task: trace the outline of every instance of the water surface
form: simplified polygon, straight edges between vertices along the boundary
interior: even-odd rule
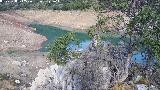
[[[50,26],[46,25],[34,24],[33,24],[29,26],[32,26],[30,27],[36,28],[36,33],[40,34],[46,37],[47,39],[47,41],[43,43],[42,48],[41,47],[40,51],[48,51],[47,46],[55,41],[57,38],[62,36],[72,31],[68,31],[61,28]],[[74,33],[76,34],[76,40],[77,38],[80,42],[80,47],[84,48],[88,45],[85,44],[91,41],[90,40],[89,36],[85,33],[79,32]],[[74,45],[71,46],[74,47]]]
[[[62,36],[72,31],[68,31],[61,28],[51,26],[45,25],[36,24],[32,24],[31,27],[36,28],[36,31],[37,33],[42,35],[46,37],[47,39],[47,41],[43,43],[42,48],[41,47],[40,51],[45,52],[47,52],[48,51],[47,46],[55,41],[57,38]],[[76,50],[74,49],[82,50],[87,49],[91,41],[91,40],[87,34],[88,33],[79,32],[75,32],[76,34],[76,39],[79,39],[80,43],[79,47],[76,45],[71,43],[69,46],[71,49]],[[116,35],[114,36],[109,34],[107,35],[106,36],[105,41],[110,42],[114,44],[118,44],[120,41],[120,36],[116,36]],[[140,55],[142,54],[138,52],[137,54],[133,55],[132,60],[133,60],[140,63],[144,63],[144,55]]]

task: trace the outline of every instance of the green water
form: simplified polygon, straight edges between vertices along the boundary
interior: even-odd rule
[[[32,26],[30,27],[36,28],[36,33],[40,34],[44,36],[48,39],[47,41],[43,43],[42,48],[41,47],[40,51],[48,51],[47,48],[48,45],[54,42],[57,38],[62,36],[72,31],[69,31],[56,27],[45,25],[37,24],[33,24],[29,26]],[[75,32],[76,34],[76,39],[78,39],[80,43],[80,48],[85,49],[83,48],[87,48],[90,43],[91,40],[90,40],[89,36],[85,33],[79,32]],[[118,44],[118,43],[120,40],[119,36],[108,34],[106,34],[105,37],[106,38],[102,40],[108,41],[114,44]],[[70,46],[76,48],[75,45],[72,45]]]
[[[47,51],[47,48],[46,47],[50,44],[54,42],[57,38],[62,36],[70,32],[72,31],[70,31],[64,30],[60,28],[46,25],[34,24],[30,25],[31,27],[36,28],[36,33],[40,34],[44,36],[48,39],[47,41],[43,43],[42,48],[42,49],[39,50],[41,51]],[[80,32],[76,32],[76,37],[80,42],[84,42],[90,40],[89,36],[85,33]]]
[[[46,37],[48,40],[42,44],[42,48],[39,50],[44,52],[47,51],[48,51],[46,47],[50,44],[54,42],[57,38],[64,35],[65,34],[71,32],[60,28],[55,27],[46,25],[34,24],[33,24],[29,26],[32,26],[30,27],[36,28],[36,33],[40,34]],[[84,49],[87,48],[91,41],[89,37],[86,33],[76,32],[76,38],[80,40],[80,47],[81,45],[80,49]],[[108,33],[108,34],[103,35],[106,37],[102,40],[113,43],[114,44],[118,44],[120,41],[120,36],[118,35],[113,35]],[[136,54],[131,58],[137,62],[142,63],[144,63],[142,59],[145,58],[139,53]],[[73,44],[69,45],[74,48],[77,48],[76,45],[71,45]]]

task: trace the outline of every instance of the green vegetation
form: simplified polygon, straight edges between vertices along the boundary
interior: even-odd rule
[[[127,24],[127,29],[125,35],[123,35],[123,38],[129,38],[129,41],[124,40],[124,44],[125,42],[127,49],[128,47],[128,55],[129,53],[133,54],[135,51],[139,51],[144,54],[145,54],[145,57],[146,61],[144,60],[145,65],[140,65],[138,69],[141,71],[138,74],[139,75],[141,75],[145,77],[147,77],[142,79],[142,82],[147,82],[148,86],[150,84],[156,83],[158,86],[159,82],[159,79],[156,80],[152,78],[157,78],[157,75],[153,75],[156,73],[159,73],[160,65],[160,0],[137,0],[108,0],[110,1],[105,1],[107,2],[105,6],[113,10],[119,10],[127,14],[127,15],[130,19],[130,21],[128,25]],[[137,73],[132,72],[131,74],[136,74],[135,76],[137,75]],[[133,68],[135,67],[130,67]]]
[[[127,14],[130,19],[131,17],[131,19],[127,27],[127,31],[126,32],[125,37],[130,37],[130,41],[129,42],[125,41],[126,44],[127,42],[129,48],[129,52],[131,53],[133,52],[141,49],[144,48],[144,53],[146,53],[148,61],[149,62],[155,59],[156,57],[156,60],[160,60],[160,7],[160,1],[158,0],[146,0],[142,1],[130,0],[99,0],[99,5],[103,6],[103,9],[107,9],[108,8],[114,10],[119,10]],[[92,29],[90,30],[94,30],[94,31],[96,30]],[[101,20],[99,21],[104,21],[102,20]],[[100,31],[99,28],[98,31]],[[99,23],[100,25],[100,22]]]
[[[116,10],[114,11],[119,10],[127,14],[127,15],[130,19],[130,21],[128,25],[125,26],[126,30],[122,27],[124,33],[125,34],[121,35],[124,42],[124,45],[127,50],[125,51],[128,53],[127,58],[129,57],[129,58],[126,65],[127,69],[125,67],[125,69],[128,74],[128,70],[131,60],[131,56],[129,55],[133,55],[135,51],[138,51],[145,54],[145,58],[147,62],[143,66],[139,66],[139,68],[135,68],[134,65],[131,65],[130,70],[132,70],[132,73],[141,75],[145,76],[140,80],[139,84],[140,83],[150,84],[152,80],[150,79],[155,77],[151,76],[154,75],[159,69],[160,65],[160,0],[94,0],[64,0],[58,3],[51,3],[45,2],[41,3],[35,0],[33,3],[29,3],[25,2],[21,3],[10,3],[8,4],[4,3],[0,4],[0,10],[2,11],[11,9],[15,10],[16,9],[42,9],[63,10],[83,10],[92,8],[100,13],[98,16],[98,20],[96,25],[91,27],[88,31],[88,35],[98,43],[102,40],[98,40],[104,38],[104,37],[106,33],[113,33],[105,27],[106,23],[106,22],[109,18],[108,17],[104,17],[101,13],[102,10],[108,10],[106,9]],[[75,37],[74,33],[69,33],[57,39],[54,43],[49,46],[49,51],[48,58],[58,64],[63,64],[67,63],[68,60],[71,60],[72,56],[73,55],[77,57],[78,56],[76,53],[72,54],[68,47],[69,44],[75,42]],[[118,26],[123,19],[120,15],[114,18],[117,20],[116,27]],[[115,72],[113,71],[114,74],[117,74],[118,69],[115,69]],[[159,66],[158,68],[154,66],[154,65],[156,61],[157,66]],[[116,28],[114,28],[118,31],[120,29]],[[8,53],[12,53],[14,52],[10,52]],[[116,66],[114,67],[118,67],[118,65]],[[118,34],[118,32],[115,33]],[[131,69],[136,69],[134,70]]]
[[[148,60],[152,60],[156,57],[159,61],[160,59],[160,15],[159,11],[150,6],[144,6],[140,12],[131,20],[129,25],[128,26],[128,34],[133,38],[134,38],[135,45],[136,49],[145,48],[145,52],[149,55],[148,58]]]
[[[78,9],[82,10],[89,9],[91,6],[91,0],[74,0],[72,1],[68,2],[70,3],[65,3],[63,7],[62,6],[62,10],[78,10]]]
[[[93,4],[97,6],[92,7],[97,11],[101,11],[102,7],[104,9],[109,8],[113,10],[120,10],[127,13],[128,17],[132,18],[130,21],[130,22],[127,27],[127,31],[128,30],[125,36],[128,38],[129,36],[130,38],[130,42],[124,42],[128,44],[127,48],[128,47],[130,47],[128,51],[130,52],[128,53],[133,53],[133,52],[138,50],[142,48],[145,48],[144,53],[145,51],[146,55],[150,55],[148,59],[149,61],[155,59],[160,59],[160,35],[160,23],[159,6],[159,0],[151,1],[143,1],[139,2],[128,0],[104,0],[91,1],[89,0],[69,0],[67,1],[62,1],[63,5],[61,9],[64,10],[75,10],[79,9],[81,10],[85,9],[89,9]],[[103,37],[104,33],[108,33],[108,30],[104,27],[105,23],[108,19],[109,18],[102,16],[101,13],[98,17],[98,22],[96,25],[96,26],[91,27],[88,32],[89,36],[93,38],[95,34],[99,34],[98,35]],[[117,15],[117,20],[121,21],[122,19],[122,17],[118,16]],[[117,24],[119,23],[118,21]]]
[[[0,81],[7,80],[9,79],[9,76],[6,74],[0,74]]]
[[[108,8],[114,10],[121,10],[126,11],[129,7],[131,0],[99,0],[100,2],[99,3],[103,9]]]
[[[65,35],[61,37],[60,37],[55,41],[54,42],[54,43],[49,46],[49,52],[48,57],[50,60],[54,60],[55,63],[60,64],[64,64],[69,60],[71,59],[71,53],[69,48],[68,47],[70,43],[77,43],[75,38],[75,34],[73,33],[69,33]]]
[[[51,0],[50,1],[49,3],[49,0],[43,0],[43,2],[41,2],[38,0],[32,0],[34,2],[19,2],[19,1],[16,3],[12,2],[14,3],[6,3],[5,4],[5,0],[4,1],[4,2],[0,3],[0,11],[12,10],[23,9],[23,10],[30,9],[38,10],[41,9],[46,10],[44,9],[57,10],[82,10],[89,9],[92,5],[92,0],[60,0],[60,2],[54,2]],[[30,0],[26,0],[29,1],[30,1]]]
[[[148,85],[154,82],[154,83],[159,84],[159,78],[158,80],[154,80],[152,79],[158,77],[155,75],[154,77],[154,73],[159,73],[160,65],[160,0],[146,0],[142,1],[132,0],[100,0],[99,4],[104,9],[108,9],[108,8],[114,11],[119,10],[127,14],[127,15],[130,19],[130,21],[128,25],[126,26],[126,30],[124,30],[124,35],[122,35],[122,39],[124,42],[128,52],[128,54],[134,55],[132,54],[136,51],[142,52],[141,53],[145,54],[145,58],[144,62],[145,64],[139,66],[138,70],[141,70],[137,73],[133,72],[131,72],[131,75],[135,74],[135,76],[137,75],[141,75],[145,77],[146,78],[142,78],[141,82]],[[104,32],[103,31],[107,28],[103,28],[103,23],[104,25],[105,18],[101,19],[100,18],[97,24],[97,25],[90,28],[88,34],[92,37],[97,34],[101,36]],[[135,65],[137,65],[137,63],[132,65],[134,67],[130,67],[129,70],[135,67],[134,66]],[[119,21],[124,20],[120,17],[116,19],[118,19]],[[155,70],[155,72],[151,72],[154,70]],[[131,61],[132,60],[128,61],[131,62]]]

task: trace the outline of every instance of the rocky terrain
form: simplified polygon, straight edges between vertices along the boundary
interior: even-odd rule
[[[0,90],[57,90],[70,90],[74,88],[73,90],[81,90],[83,85],[85,89],[105,89],[109,87],[108,84],[110,81],[111,77],[107,77],[112,73],[108,68],[108,64],[102,60],[97,61],[94,56],[96,56],[95,54],[87,53],[93,55],[93,58],[88,61],[88,59],[77,60],[70,62],[65,66],[60,66],[48,61],[47,58],[47,53],[37,51],[41,46],[41,45],[46,39],[46,37],[35,33],[35,29],[27,26],[32,23],[39,23],[49,25],[55,25],[62,26],[70,28],[79,29],[86,29],[91,26],[96,24],[97,16],[96,12],[90,12],[68,11],[33,11],[22,11],[4,12],[0,12],[0,69]],[[111,16],[117,15],[113,12],[105,14]],[[111,19],[108,23],[112,27]],[[98,86],[97,82],[101,82],[101,86]],[[77,73],[73,73],[75,69]],[[93,73],[95,71],[99,73]],[[91,74],[94,74],[93,78]],[[90,64],[85,65],[89,62]],[[93,72],[91,73],[86,73],[88,72]]]
[[[18,10],[20,11],[14,11],[0,12],[0,41],[1,45],[0,46],[0,50],[4,50],[12,48],[16,49],[35,50],[39,50],[37,49],[41,48],[41,44],[47,39],[45,37],[35,33],[33,32],[37,29],[35,29],[27,26],[33,23],[39,23],[47,25],[57,26],[63,28],[64,28],[67,30],[77,30],[82,32],[83,31],[91,26],[96,24],[97,20],[98,13],[90,11],[57,11],[45,10],[47,11],[41,10],[37,11],[35,10],[31,10],[27,11],[27,10],[22,11]],[[129,19],[122,13],[120,12],[106,12],[108,13],[103,13],[105,17],[106,16],[111,17],[106,24],[105,28],[111,29],[116,26],[117,27],[118,25],[116,24],[117,22],[115,18],[113,18],[119,15],[124,17],[125,22],[128,22]],[[119,26],[123,27],[125,23],[119,22],[122,24]]]
[[[47,60],[46,59],[46,55],[45,53],[37,52],[23,51],[9,50],[11,51],[6,51],[0,52],[0,74],[0,90],[30,90],[29,87],[30,87],[33,80],[37,77],[37,73],[38,73],[40,69],[44,69],[50,65],[51,63]],[[5,84],[8,83],[7,85]]]
[[[27,26],[27,22],[29,22],[28,20],[19,16],[14,13],[0,13],[0,51],[2,50],[13,49],[17,49],[34,50],[39,50],[37,49],[41,48],[41,44],[45,41],[46,41],[46,37],[44,36],[39,35],[35,33],[34,34],[34,29]],[[17,16],[14,16],[15,15]]]

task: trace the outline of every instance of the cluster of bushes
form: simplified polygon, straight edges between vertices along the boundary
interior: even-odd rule
[[[89,0],[62,0],[59,2],[40,2],[35,0],[32,2],[16,2],[6,3],[4,2],[0,3],[0,11],[13,10],[24,9],[22,10],[31,9],[44,9],[59,10],[80,10],[89,9],[91,6],[91,1]]]
[[[81,9],[79,10],[89,9],[91,7],[92,3],[90,0],[74,0],[76,1],[72,1],[68,3],[65,3],[63,7],[62,6],[62,10],[76,10]]]

